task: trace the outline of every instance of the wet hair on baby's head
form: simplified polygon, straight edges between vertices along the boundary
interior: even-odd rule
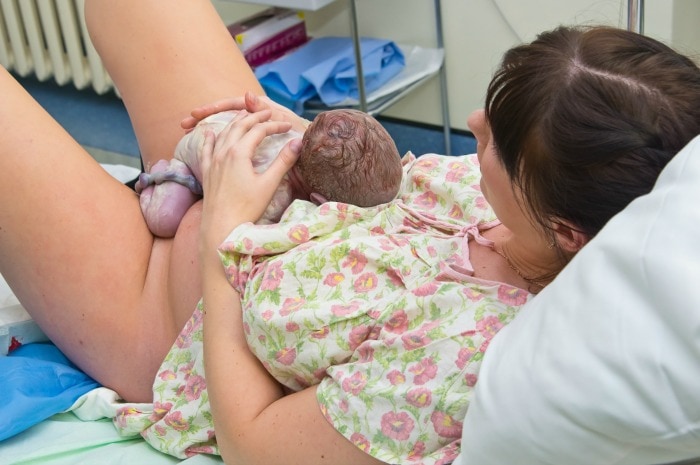
[[[304,134],[302,149],[297,165],[302,176],[312,191],[320,194],[330,201],[342,202],[364,207],[374,206],[393,200],[397,194],[401,183],[402,171],[400,156],[393,140],[386,130],[374,117],[357,110],[343,109],[323,112],[317,116]]]

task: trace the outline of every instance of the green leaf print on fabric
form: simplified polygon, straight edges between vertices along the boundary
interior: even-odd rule
[[[475,156],[447,157],[429,155],[406,161],[400,194],[391,203],[367,209],[333,202],[318,206],[302,201],[293,202],[278,225],[241,225],[232,232],[218,250],[230,284],[241,293],[244,330],[249,347],[276,380],[295,391],[317,384],[317,399],[323,415],[350,442],[380,460],[390,463],[433,465],[451,462],[459,452],[459,434],[483,355],[491,339],[512,318],[531,295],[519,288],[473,278],[465,249],[472,240],[488,243],[480,233],[499,224],[480,192],[478,161]],[[156,409],[126,404],[116,423],[122,431],[138,429],[154,447],[181,458],[194,453],[217,453],[206,390],[201,351],[201,307],[199,307],[166,358],[155,381]]]

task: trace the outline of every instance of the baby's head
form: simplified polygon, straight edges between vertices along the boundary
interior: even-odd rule
[[[318,114],[304,134],[302,148],[297,167],[299,173],[311,191],[319,194],[327,200],[352,204],[363,207],[375,206],[393,200],[398,192],[402,177],[402,168],[400,156],[392,138],[376,119],[365,113],[357,110],[340,109],[328,111]]]

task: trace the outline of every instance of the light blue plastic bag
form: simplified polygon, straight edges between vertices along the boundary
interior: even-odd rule
[[[0,371],[2,375],[0,386],[0,441],[19,433],[59,412],[69,409],[78,398],[92,389],[99,387],[98,383],[77,368],[51,343],[35,343],[21,346],[8,355],[0,358]]]
[[[317,95],[326,106],[335,105],[348,98],[358,99],[358,90],[354,51],[352,40],[346,37],[322,37],[309,42],[295,51],[273,62],[257,67],[255,73],[268,95],[273,99],[299,113],[302,111],[304,102]],[[360,47],[362,55],[363,73],[367,92],[374,91],[399,73],[405,66],[405,59],[399,47],[393,41],[371,38],[362,38]]]

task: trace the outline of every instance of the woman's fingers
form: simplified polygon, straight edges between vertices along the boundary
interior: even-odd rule
[[[309,122],[303,119],[287,108],[275,102],[268,97],[257,95],[251,92],[246,92],[244,96],[223,99],[212,103],[206,104],[192,110],[191,115],[181,120],[181,127],[188,132],[192,130],[201,120],[216,113],[231,110],[240,111],[245,110],[251,113],[255,113],[267,111],[271,112],[270,118],[279,121],[286,121],[292,123],[292,128],[300,132],[304,132]]]
[[[256,221],[263,213],[284,175],[295,164],[301,140],[289,143],[266,171],[258,173],[255,168],[253,158],[258,146],[266,136],[288,131],[291,127],[290,123],[270,120],[271,112],[267,110],[254,113],[242,111],[216,136],[210,131],[205,132],[205,139],[199,155],[203,174],[204,201],[203,218],[203,229],[213,244],[219,242],[237,225],[246,221]]]
[[[260,98],[256,95],[251,92],[246,92],[245,97],[244,95],[245,106],[248,111],[253,112],[270,109],[269,105],[268,105]]]
[[[206,104],[192,110],[190,115],[181,121],[181,127],[186,130],[190,130],[195,127],[198,122],[207,117],[213,114],[229,110],[245,110],[246,106],[245,97],[233,97]]]
[[[302,143],[302,139],[298,138],[290,141],[284,146],[278,156],[268,168],[265,173],[266,175],[271,177],[274,179],[281,179],[292,167],[298,159]]]
[[[252,158],[256,148],[266,136],[287,132],[291,128],[291,124],[287,122],[270,120],[271,113],[268,109],[260,112],[253,113],[241,112],[222,130],[217,139],[216,146],[217,152],[223,153],[230,151],[237,153],[245,154],[248,158]]]
[[[201,149],[197,155],[199,159],[198,161],[202,173],[208,173],[211,164],[211,160],[214,149],[216,138],[215,134],[210,130],[206,130],[204,137],[204,142]]]
[[[266,111],[254,113],[248,113],[242,110],[215,138],[207,136],[205,140],[205,146],[201,152],[203,167],[207,169],[207,174],[218,173],[223,176],[232,176],[243,180],[247,183],[253,182],[254,178],[259,177],[255,170],[253,160],[257,148],[266,136],[287,132],[291,127],[290,123],[270,120],[270,112]],[[277,178],[270,174],[263,176],[274,187],[278,184],[285,171]],[[235,167],[232,174],[226,175],[223,166]],[[268,187],[260,185],[261,190]],[[278,174],[277,170],[272,172]]]

